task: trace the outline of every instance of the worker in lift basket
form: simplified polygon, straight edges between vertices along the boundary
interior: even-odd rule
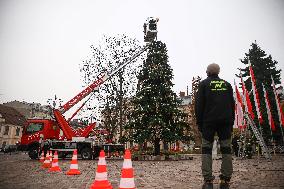
[[[220,179],[220,189],[229,189],[229,183],[233,170],[232,162],[231,145],[231,136],[233,127],[234,119],[234,111],[235,105],[233,95],[233,90],[230,84],[226,81],[218,77],[219,71],[220,73],[220,68],[218,64],[213,63],[213,64],[208,65],[206,72],[208,77],[204,80],[200,82],[196,96],[195,109],[196,116],[198,128],[202,135],[202,174],[204,178],[204,183],[202,187],[204,189],[213,189],[213,181],[215,177],[212,174],[212,149],[214,138],[215,133],[217,133],[219,140],[220,146],[220,150],[222,154],[222,159]]]

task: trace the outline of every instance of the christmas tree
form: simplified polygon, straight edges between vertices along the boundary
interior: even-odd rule
[[[186,140],[189,138],[184,135],[184,129],[189,126],[185,121],[186,115],[179,110],[180,101],[178,100],[176,95],[172,90],[173,83],[172,82],[173,76],[172,69],[168,63],[168,58],[166,45],[160,41],[156,41],[151,44],[148,51],[146,61],[144,61],[142,68],[138,76],[139,86],[136,95],[133,100],[133,110],[129,118],[130,119],[128,127],[131,131],[131,138],[140,144],[148,142],[153,143],[155,156],[160,153],[160,142],[163,141],[164,143],[173,142],[180,140]]]

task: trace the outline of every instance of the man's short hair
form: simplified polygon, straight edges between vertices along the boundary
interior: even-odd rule
[[[209,64],[206,71],[207,75],[218,75],[220,71],[220,68],[218,64],[214,63],[210,64]]]

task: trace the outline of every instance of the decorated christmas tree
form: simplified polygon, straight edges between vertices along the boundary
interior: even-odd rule
[[[174,142],[182,140],[189,140],[189,136],[185,136],[184,129],[189,126],[185,121],[187,116],[178,109],[180,102],[175,94],[172,90],[173,85],[172,81],[173,77],[172,69],[168,62],[168,58],[166,45],[159,41],[152,43],[149,48],[146,61],[144,61],[142,68],[138,76],[139,83],[137,93],[133,100],[133,111],[129,117],[129,123],[128,127],[131,131],[131,138],[136,142],[143,144],[149,142],[154,145],[155,155],[160,154],[160,143],[161,141],[165,143]]]

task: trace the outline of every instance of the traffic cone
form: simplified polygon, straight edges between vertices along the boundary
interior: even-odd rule
[[[132,167],[131,154],[129,149],[126,149],[125,152],[123,165],[121,173],[121,178],[120,182],[119,189],[135,189],[134,176],[134,172]]]
[[[61,172],[61,170],[58,164],[58,156],[57,151],[55,151],[54,156],[52,163],[52,167],[51,168],[50,167],[48,171],[51,172]]]
[[[44,168],[50,168],[51,167],[49,154],[47,153],[46,152],[46,156],[42,166]]]
[[[99,158],[98,165],[96,172],[95,180],[91,186],[90,189],[112,189],[112,187],[110,183],[108,182],[107,177],[107,170],[106,165],[105,154],[104,150],[101,150]]]
[[[75,149],[73,153],[72,161],[71,162],[69,172],[68,170],[66,174],[69,175],[78,175],[82,173],[78,170],[77,152],[77,149]]]
[[[43,163],[45,159],[44,155],[44,151],[42,151],[41,156],[39,161],[42,163]]]

